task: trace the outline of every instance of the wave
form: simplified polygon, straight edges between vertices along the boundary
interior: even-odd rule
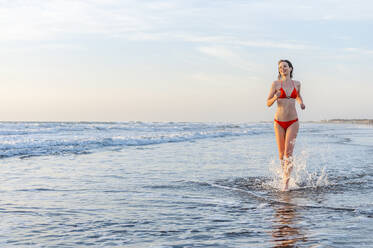
[[[261,202],[271,205],[279,205],[288,206],[293,208],[306,209],[324,209],[328,210],[350,212],[354,214],[361,215],[371,218],[373,217],[373,209],[362,209],[353,207],[337,206],[330,206],[318,204],[301,204],[275,199],[277,198],[281,199],[285,195],[290,198],[297,195],[300,191],[305,191],[304,193],[308,195],[311,189],[315,193],[319,192],[320,187],[315,188],[311,186],[307,186],[299,188],[289,191],[285,192],[281,192],[276,189],[272,189],[272,191],[265,191],[259,192],[254,189],[250,189],[250,186],[244,188],[238,185],[222,185],[221,182],[213,182],[213,183],[197,181],[188,181],[189,183],[196,184],[202,187],[211,187],[229,191],[237,192],[241,194],[244,194]],[[266,181],[267,179],[259,179],[261,180]],[[257,177],[255,181],[259,180]]]
[[[251,135],[257,135],[269,131],[266,125],[260,124],[191,123],[175,123],[171,122],[163,123],[154,123],[132,122],[117,123],[83,122],[74,123],[66,122],[61,123],[7,122],[5,123],[0,123],[0,158],[17,157],[23,158],[33,156],[71,154],[83,154],[90,153],[98,149],[113,147],[142,146],[167,143],[180,142],[186,142],[204,139]]]

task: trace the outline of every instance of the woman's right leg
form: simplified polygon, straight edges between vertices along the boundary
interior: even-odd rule
[[[278,146],[279,158],[282,162],[284,156],[285,148],[285,130],[276,122],[274,122],[274,127],[276,139],[276,140]]]
[[[286,169],[287,169],[284,162],[285,144],[285,139],[286,131],[276,122],[274,122],[274,127],[276,139],[278,147],[280,162],[281,160],[281,165],[283,172],[283,181],[284,187],[283,185],[283,190],[286,190],[287,188],[288,183],[289,179],[286,175]]]

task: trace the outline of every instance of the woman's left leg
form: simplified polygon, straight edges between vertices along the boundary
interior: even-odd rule
[[[296,139],[299,128],[299,121],[297,121],[287,128],[285,138],[285,145],[284,156],[288,158],[292,156]]]
[[[285,149],[284,153],[285,159],[285,171],[284,175],[285,177],[285,181],[284,190],[286,190],[288,186],[288,183],[292,169],[293,166],[292,161],[292,157],[296,139],[299,128],[299,122],[297,121],[287,128],[285,138]]]

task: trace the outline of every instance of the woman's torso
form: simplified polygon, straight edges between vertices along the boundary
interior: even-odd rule
[[[299,88],[298,86],[299,84],[294,81],[292,82],[282,82],[280,80],[276,81],[276,90],[281,90],[281,87],[283,90],[282,97],[286,96],[283,94],[285,93],[287,97],[288,95],[290,98],[285,97],[285,98],[278,98],[277,101],[277,110],[275,115],[275,119],[279,121],[288,121],[293,120],[298,118],[297,115],[295,104],[295,98],[291,98],[292,95],[292,97],[296,97]],[[295,87],[295,91],[297,92],[294,92],[294,86]]]

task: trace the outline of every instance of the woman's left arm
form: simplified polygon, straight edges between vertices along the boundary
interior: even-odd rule
[[[299,81],[298,91],[297,94],[298,92],[297,96],[298,95],[296,99],[300,105],[301,109],[304,110],[305,108],[305,104],[304,106],[303,100],[301,94],[301,85]]]

